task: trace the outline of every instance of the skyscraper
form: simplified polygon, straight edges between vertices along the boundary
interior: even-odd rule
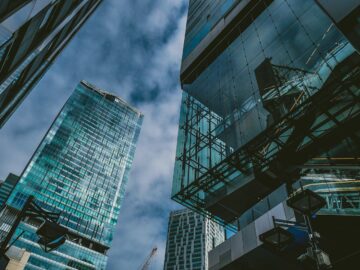
[[[12,191],[15,187],[19,180],[19,176],[18,176],[14,174],[10,173],[5,180],[0,185],[0,209],[7,200]]]
[[[74,1],[50,0],[5,0],[0,2],[0,129],[14,111],[44,74],[51,64],[101,2],[101,0],[78,0]]]
[[[248,258],[257,259],[256,251],[261,244],[257,236],[272,225],[271,215],[287,219],[294,218],[294,214],[284,203],[290,193],[299,188],[298,181],[303,179],[305,188],[313,189],[327,198],[327,206],[320,214],[347,215],[360,215],[359,200],[359,130],[360,112],[359,99],[360,57],[355,48],[359,48],[359,1],[336,1],[256,0],[252,1],[218,0],[190,0],[180,78],[183,91],[172,195],[174,200],[219,222],[239,232],[235,241],[230,240],[217,248],[217,260],[223,260],[221,264],[213,265],[213,269],[221,269],[225,266],[239,268],[235,261]]]
[[[198,270],[208,270],[208,252],[213,248],[223,242],[225,238],[224,228],[212,221],[194,212],[187,209],[175,211],[170,213],[168,228],[167,243],[164,266],[164,270],[181,270],[185,269]]]
[[[36,225],[31,221],[22,223],[19,232],[24,229],[25,232],[14,245],[32,252],[26,269],[105,269],[107,258],[106,253],[111,244],[120,209],[142,122],[143,115],[120,98],[95,87],[86,82],[82,81],[76,88],[58,115],[22,173],[19,182],[6,203],[13,208],[21,209],[28,196],[34,195],[38,205],[46,210],[61,213],[59,222],[69,229],[69,240],[56,251],[49,253],[44,253],[36,242]]]

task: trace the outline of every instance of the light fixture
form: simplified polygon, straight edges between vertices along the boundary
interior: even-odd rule
[[[284,229],[280,227],[276,227],[260,235],[259,238],[264,244],[268,246],[280,251],[284,249],[290,244],[294,241],[294,237],[291,233]]]
[[[326,203],[325,199],[316,193],[310,190],[306,189],[298,193],[291,197],[287,200],[287,205],[291,208],[300,213],[306,216],[311,216],[314,214],[326,205]]]

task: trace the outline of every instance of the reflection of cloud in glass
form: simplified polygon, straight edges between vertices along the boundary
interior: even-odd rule
[[[250,97],[257,102],[258,120],[259,132],[267,126],[263,124],[263,105],[259,96],[258,84],[255,75],[255,70],[266,58],[270,58],[272,64],[290,68],[301,69],[312,74],[305,77],[303,84],[307,85],[312,89],[319,89],[325,81],[336,64],[350,54],[353,50],[350,45],[346,46],[343,36],[333,25],[331,21],[313,1],[301,1],[289,0],[285,1],[275,0],[245,29],[241,33],[192,83],[184,86],[185,90],[226,121],[236,121],[238,112],[244,110],[243,106]],[[291,78],[287,76],[289,80],[299,80],[300,78]]]

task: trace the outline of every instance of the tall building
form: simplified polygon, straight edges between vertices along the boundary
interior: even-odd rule
[[[257,252],[261,245],[258,236],[272,226],[271,216],[294,219],[294,213],[284,203],[290,193],[299,188],[300,179],[306,188],[314,190],[327,198],[327,207],[322,210],[318,219],[330,216],[334,218],[353,217],[360,215],[359,149],[360,119],[360,58],[358,50],[360,42],[359,29],[359,1],[285,0],[190,0],[180,78],[183,91],[172,194],[174,200],[239,232],[231,239],[212,251],[214,257],[210,269],[254,269],[248,263],[252,259],[259,264],[267,262],[258,258],[272,258],[265,253]],[[276,269],[296,269],[286,265]]]
[[[73,1],[53,0],[3,0],[0,5],[0,129],[15,110],[29,93],[34,86],[39,81],[51,64],[97,7],[101,2],[101,0],[79,0]]]
[[[164,270],[182,270],[186,269],[193,270],[208,270],[208,252],[225,240],[225,231],[223,227],[212,221],[188,209],[183,209],[185,210],[174,211],[170,213],[168,228],[167,243],[165,257]]]
[[[19,180],[19,176],[18,176],[14,174],[10,173],[5,180],[0,185],[0,208],[2,208],[2,207],[7,200],[11,193],[15,187]]]
[[[35,233],[37,224],[32,220],[20,224],[17,237],[22,231],[26,232],[14,243],[17,247],[26,249],[32,253],[25,269],[98,269],[105,269],[107,260],[107,252],[111,245],[131,166],[133,159],[143,117],[141,113],[120,98],[95,87],[86,82],[82,81],[76,88],[54,121],[24,170],[18,183],[7,201],[8,206],[18,209],[22,208],[26,199],[32,194],[35,198],[37,203],[41,208],[52,212],[61,213],[59,222],[69,230],[68,239],[59,249],[50,253],[43,252],[37,243],[38,238]]]

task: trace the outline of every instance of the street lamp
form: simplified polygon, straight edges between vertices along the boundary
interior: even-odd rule
[[[279,251],[281,251],[294,241],[294,238],[292,234],[286,230],[280,227],[274,227],[274,228],[260,235],[259,238],[263,243],[269,247],[271,247]]]
[[[307,229],[305,224],[298,223],[298,222],[279,219],[274,218],[273,216],[273,222],[274,228],[260,235],[259,236],[260,241],[261,241],[267,246],[278,251],[282,251],[290,244],[295,240],[293,234],[291,233],[287,230],[282,227],[286,227],[285,228],[293,227],[297,228],[301,230],[305,230]]]
[[[308,190],[302,190],[289,198],[287,201],[287,205],[291,208],[303,215],[306,216],[311,216],[317,212],[326,205],[326,200],[322,197],[316,193],[312,191],[307,189]]]
[[[317,234],[313,231],[310,217],[313,215],[326,205],[326,200],[322,197],[316,193],[310,190],[304,190],[301,185],[301,191],[290,197],[287,201],[287,205],[299,213],[303,215],[306,225],[309,237],[310,246],[305,253],[301,255],[298,259],[305,264],[311,265],[312,264],[318,269],[327,269],[331,268],[331,264],[329,256],[323,251],[318,247],[318,238]]]
[[[260,235],[259,238],[263,243],[276,249],[277,250],[281,251],[292,242],[293,238],[292,234],[281,227],[298,227],[299,229],[307,231],[309,239],[310,246],[305,254],[302,255],[297,259],[305,264],[316,266],[316,269],[327,269],[331,268],[329,256],[318,247],[318,241],[319,235],[312,230],[310,217],[326,205],[325,199],[311,190],[304,190],[302,187],[300,192],[296,193],[287,200],[287,205],[304,216],[305,224],[298,223],[293,221],[282,220],[273,218],[274,228]]]

